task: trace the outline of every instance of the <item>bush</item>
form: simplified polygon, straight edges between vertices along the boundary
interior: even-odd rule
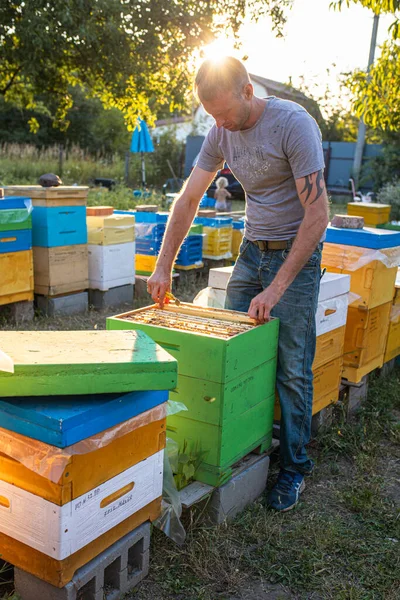
[[[379,202],[386,204],[390,204],[392,208],[391,211],[391,219],[393,220],[400,221],[400,178],[395,180],[384,185],[378,193],[377,198]]]

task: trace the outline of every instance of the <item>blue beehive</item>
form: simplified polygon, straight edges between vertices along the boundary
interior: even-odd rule
[[[366,227],[362,229],[347,229],[328,226],[326,234],[326,242],[355,246],[373,249],[383,249],[398,246],[400,246],[400,232]]]
[[[186,237],[182,245],[176,261],[177,266],[190,266],[202,261],[202,254],[203,234],[193,234],[187,237]]]
[[[6,196],[0,200],[0,209],[16,209],[27,208],[31,206],[31,199],[26,197],[17,197]]]
[[[62,448],[78,442],[125,421],[168,400],[168,391],[139,391],[123,394],[110,394],[87,396],[68,396],[36,397],[0,398],[0,426],[7,429],[37,440]]]
[[[54,247],[72,245],[87,244],[86,206],[58,207],[39,207],[35,206],[32,213],[33,231],[33,245],[43,247]]]

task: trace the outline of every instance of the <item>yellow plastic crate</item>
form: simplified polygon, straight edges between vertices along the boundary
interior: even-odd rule
[[[385,363],[400,355],[400,305],[394,305],[391,309],[388,334],[384,358]]]
[[[206,255],[218,256],[232,251],[232,227],[226,228],[216,228],[204,226],[203,229],[203,234],[205,235],[203,243],[203,254]]]
[[[379,260],[374,260],[365,264],[354,271],[354,265],[368,261],[368,257],[372,257],[376,251],[364,248],[339,244],[325,243],[322,255],[322,267],[327,269],[329,272],[349,274],[351,278],[350,290],[361,297],[356,301],[357,305],[372,309],[385,303],[393,301],[393,293],[397,272],[397,266],[389,268]],[[398,252],[397,248],[393,249],[379,250],[379,253],[393,258],[394,254]]]
[[[26,300],[33,300],[33,257],[32,250],[28,250],[11,253],[6,253],[0,254],[0,306],[14,302]]]
[[[314,389],[312,413],[314,415],[330,404],[337,402],[339,397],[339,389],[342,375],[343,361],[343,357],[340,356],[316,368],[313,365],[314,383]],[[279,398],[276,398],[274,409],[274,420],[280,420],[281,414],[279,402]]]
[[[135,271],[138,272],[152,273],[156,267],[157,256],[149,255],[135,254]]]
[[[103,245],[119,244],[124,243],[133,242],[135,238],[135,220],[134,216],[126,215],[111,215],[109,216],[87,216],[88,244]]]
[[[379,224],[387,223],[390,219],[391,206],[386,204],[353,202],[355,203],[348,203],[348,215],[356,216],[360,216],[364,218],[365,225],[374,227]]]

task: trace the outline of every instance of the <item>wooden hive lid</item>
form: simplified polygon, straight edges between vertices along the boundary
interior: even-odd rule
[[[0,347],[14,362],[14,374],[0,372],[0,396],[23,396],[92,394],[122,392],[145,390],[173,389],[176,385],[177,361],[141,331],[35,331],[18,332],[0,332]]]
[[[114,208],[110,206],[92,206],[86,208],[86,212],[87,216],[109,216],[113,214]]]

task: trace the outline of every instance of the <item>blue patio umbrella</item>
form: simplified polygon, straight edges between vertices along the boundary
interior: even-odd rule
[[[139,125],[133,132],[131,141],[130,150],[133,153],[141,153],[141,161],[142,185],[145,187],[146,183],[145,164],[144,153],[154,152],[154,148],[153,143],[146,124],[144,120],[139,119]]]

